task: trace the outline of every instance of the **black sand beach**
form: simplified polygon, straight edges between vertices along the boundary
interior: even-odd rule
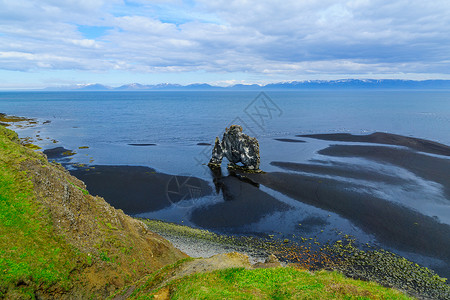
[[[289,206],[259,189],[258,186],[236,176],[230,175],[223,177],[221,175],[215,174],[214,182],[217,189],[221,190],[224,201],[208,206],[195,209],[192,214],[192,221],[199,226],[205,228],[232,228],[250,224],[258,221],[263,217],[277,211],[285,211],[289,209]]]
[[[417,251],[422,254],[450,260],[450,226],[439,222],[434,218],[422,215],[421,213],[382,199],[369,195],[365,195],[352,191],[351,186],[336,180],[321,178],[313,178],[305,175],[275,172],[263,174],[245,174],[252,180],[300,201],[338,214],[353,222],[368,232],[375,234],[379,240],[392,247],[406,251]]]
[[[212,189],[207,182],[198,178],[178,175],[177,176],[156,172],[153,168],[134,166],[102,166],[80,167],[70,171],[71,174],[85,182],[90,193],[104,197],[107,201],[117,209],[121,209],[126,213],[132,215],[146,212],[159,210],[169,206],[182,200],[189,200],[206,196],[212,194]]]
[[[383,245],[401,251],[439,259],[447,265],[434,269],[443,276],[450,276],[450,226],[437,217],[368,192],[361,192],[366,188],[364,181],[399,187],[407,190],[416,188],[416,181],[393,172],[382,172],[369,168],[360,161],[356,164],[350,160],[335,160],[331,158],[356,158],[375,162],[391,170],[392,166],[410,172],[419,178],[432,182],[443,191],[443,205],[450,205],[450,159],[429,154],[450,155],[450,147],[430,141],[381,133],[376,133],[366,136],[357,136],[345,134],[311,135],[304,137],[343,142],[369,143],[366,145],[343,144],[329,145],[318,151],[316,156],[305,163],[282,161],[271,162],[272,166],[279,167],[280,171],[257,174],[245,173],[241,171],[231,172],[211,171],[211,181],[193,177],[177,176],[156,172],[153,168],[132,166],[93,166],[76,168],[70,172],[85,182],[90,192],[102,196],[115,207],[120,208],[131,215],[157,211],[168,207],[187,196],[194,199],[212,195],[218,201],[196,206],[195,200],[189,214],[190,221],[198,227],[226,231],[251,225],[276,212],[287,212],[292,209],[290,205],[263,190],[261,186],[285,195],[292,199],[336,214],[349,221],[368,234],[372,235]],[[304,233],[313,232],[330,223],[325,217],[309,216],[302,223]],[[284,138],[280,142],[297,143],[301,148],[304,141]],[[47,153],[65,159],[60,154],[68,149],[59,149]],[[430,201],[423,199],[424,205],[436,205]],[[192,194],[190,187],[195,187],[197,193]]]

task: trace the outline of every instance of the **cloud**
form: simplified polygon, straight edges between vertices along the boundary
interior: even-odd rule
[[[201,71],[217,73],[237,72],[268,76],[282,74],[293,78],[310,74],[353,74],[360,76],[371,74],[429,73],[450,74],[450,37],[447,32],[450,27],[450,4],[447,0],[425,1],[406,1],[356,0],[336,1],[326,0],[246,1],[242,0],[192,1],[175,0],[171,1],[72,0],[68,1],[48,0],[35,1],[21,0],[0,0],[0,69],[13,70],[90,70],[94,72],[107,72],[112,69],[133,72],[192,72]]]

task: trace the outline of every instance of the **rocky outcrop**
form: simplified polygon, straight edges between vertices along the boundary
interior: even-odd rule
[[[259,144],[256,138],[244,134],[241,126],[237,125],[232,125],[226,129],[221,142],[217,136],[215,142],[215,144],[212,153],[212,157],[208,165],[213,168],[220,167],[223,157],[227,158],[230,163],[229,168],[239,167],[238,163],[242,164],[241,168],[249,170],[259,170],[260,161],[259,148]]]

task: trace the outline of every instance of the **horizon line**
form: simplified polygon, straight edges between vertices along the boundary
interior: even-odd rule
[[[114,86],[100,83],[82,83],[43,87],[0,87],[0,91],[80,91],[89,91],[89,88],[93,88],[92,91],[97,87],[103,91],[120,91],[120,88],[138,91],[142,88],[142,91],[160,90],[169,89],[181,89],[186,88],[191,89],[196,87],[203,88],[229,89],[236,88],[268,88],[272,85],[279,85],[312,84],[322,84],[333,83],[342,84],[354,82],[359,82],[363,84],[381,84],[389,82],[406,83],[417,83],[434,82],[449,83],[449,86],[444,88],[450,88],[450,79],[394,79],[388,78],[384,79],[364,78],[343,78],[341,79],[325,80],[321,79],[303,80],[291,80],[275,82],[271,82],[263,84],[259,83],[237,83],[224,86],[211,83],[202,82],[198,82],[186,84],[172,83],[165,82],[154,84],[143,84],[136,82]],[[345,86],[328,86],[327,89],[343,88]],[[306,89],[306,86],[299,86],[298,89]],[[389,87],[390,90],[396,87]],[[132,89],[134,85],[136,88]]]

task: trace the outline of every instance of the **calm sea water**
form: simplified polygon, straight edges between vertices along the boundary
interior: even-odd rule
[[[304,91],[300,92],[267,92],[266,108],[256,92],[22,92],[0,93],[0,112],[52,121],[39,129],[42,135],[49,135],[67,148],[75,149],[81,145],[90,146],[89,154],[97,164],[126,164],[151,166],[165,172],[191,172],[198,176],[203,172],[195,168],[203,150],[196,144],[202,142],[213,143],[216,136],[221,134],[226,126],[232,123],[241,124],[249,135],[257,136],[261,144],[262,167],[269,168],[269,161],[287,159],[296,161],[309,156],[314,147],[306,146],[301,153],[291,151],[289,145],[283,143],[284,151],[279,151],[280,142],[274,142],[273,138],[291,138],[298,134],[345,132],[357,134],[364,134],[380,131],[423,138],[450,145],[450,92],[390,92],[373,91],[367,92]],[[130,147],[131,143],[155,143],[159,147],[145,148]],[[32,135],[36,129],[18,131],[21,136]],[[51,142],[37,142],[44,148],[55,147]],[[80,155],[74,158],[81,163],[89,161]]]
[[[215,136],[220,136],[229,124],[242,124],[245,133],[258,138],[261,152],[261,168],[266,171],[281,171],[269,163],[273,161],[284,161],[305,163],[315,159],[324,159],[316,152],[334,142],[306,139],[307,143],[290,143],[278,141],[274,138],[285,138],[296,139],[295,135],[319,133],[340,133],[367,134],[379,131],[427,139],[450,145],[450,92],[410,91],[300,91],[296,92],[267,92],[263,94],[256,92],[0,92],[0,113],[37,118],[40,124],[36,127],[16,129],[21,137],[34,137],[38,134],[42,140],[34,142],[45,149],[61,146],[78,151],[71,162],[102,165],[130,165],[149,166],[163,173],[193,175],[211,182],[211,175],[202,164],[208,162],[212,147],[198,145],[198,143],[214,143]],[[361,242],[378,242],[370,232],[365,232],[341,216],[295,200],[262,186],[263,191],[289,205],[292,209],[269,214],[257,222],[239,228],[240,232],[267,232],[275,230],[289,237],[302,218],[321,217],[328,219],[307,234],[315,235],[322,231],[322,240],[332,239],[335,230],[342,230],[358,237]],[[365,184],[386,200],[399,203],[433,217],[446,224],[450,224],[450,202],[436,183],[425,180],[397,167],[383,165],[354,158],[353,162],[384,173],[394,173],[414,183],[418,188],[413,189],[382,183],[372,182]],[[195,226],[189,219],[192,211],[183,207],[173,206],[160,211],[144,213],[140,216],[163,219]],[[439,265],[441,262],[415,254],[397,251],[429,266]],[[223,200],[214,196],[199,200],[195,205],[212,205]],[[155,146],[139,147],[128,144],[156,144]],[[343,162],[338,158],[333,158],[335,162]],[[58,143],[54,143],[49,139],[56,139]],[[77,149],[87,145],[88,149]]]

